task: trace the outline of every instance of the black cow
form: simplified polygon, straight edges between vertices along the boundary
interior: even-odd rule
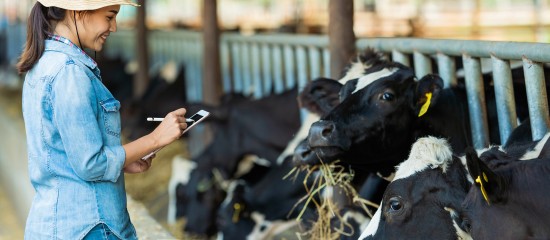
[[[272,166],[264,176],[257,182],[249,182],[242,180],[237,180],[229,190],[226,198],[219,208],[217,221],[219,229],[218,238],[223,237],[223,239],[265,239],[266,235],[275,234],[289,228],[299,225],[299,222],[295,220],[298,215],[304,206],[303,200],[300,205],[296,205],[307,193],[304,187],[305,173],[301,172],[295,178],[283,179],[292,169],[291,159],[287,158],[282,165],[278,165]],[[306,212],[301,220],[306,223],[310,220],[304,221],[305,216],[313,216],[315,211],[311,206],[307,206]],[[313,180],[309,178],[306,184],[311,185]]]
[[[197,190],[197,186],[212,182],[213,176],[212,170],[217,169],[221,178],[226,180],[234,178],[239,165],[239,161],[246,155],[256,155],[274,164],[277,158],[299,127],[300,121],[298,106],[296,102],[297,90],[293,89],[280,94],[270,96],[257,100],[239,102],[229,108],[226,120],[217,122],[214,131],[213,141],[207,146],[203,152],[192,160],[197,163],[196,169],[192,172],[186,194],[191,199],[187,207],[188,220],[185,227],[186,231],[199,234],[205,234],[210,236],[216,233],[215,221],[217,209],[224,196],[222,189],[208,184],[204,191]]]
[[[126,71],[127,62],[119,58],[110,59],[105,57],[98,60],[98,66],[101,71],[101,76],[102,80],[105,85],[112,93],[114,97],[123,103],[132,98],[133,86],[133,74]]]
[[[467,156],[467,165],[471,176],[477,184],[471,187],[466,198],[462,203],[462,209],[453,219],[462,229],[471,234],[473,239],[550,239],[550,206],[546,202],[550,197],[547,190],[550,183],[550,178],[547,177],[550,172],[550,159],[546,158],[527,161],[515,161],[505,166],[492,170],[480,160],[475,152],[470,152]]]
[[[421,138],[413,145],[408,159],[399,165],[394,178],[387,188],[379,208],[360,239],[471,239],[469,234],[462,225],[467,225],[465,220],[459,220],[458,216],[462,216],[463,202],[475,181],[471,176],[466,165],[466,157],[453,155],[451,148],[446,140],[433,137]],[[475,152],[469,151],[470,155],[479,155],[494,169],[508,168],[521,160],[527,160],[534,156],[538,158],[547,158],[549,133],[542,140],[533,142],[535,145],[519,144],[522,146],[514,146],[510,144],[505,148],[493,147]]]

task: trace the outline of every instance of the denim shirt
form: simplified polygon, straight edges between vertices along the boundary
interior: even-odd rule
[[[55,39],[50,38],[45,41],[45,50],[40,59],[26,75],[22,94],[23,114],[26,131],[28,155],[28,169],[31,182],[36,192],[27,220],[25,231],[25,239],[82,239],[96,224],[105,223],[116,236],[122,239],[137,239],[135,231],[127,213],[123,166],[126,156],[120,140],[121,125],[119,110],[120,104],[102,83],[97,65],[88,55],[65,39],[59,37]]]

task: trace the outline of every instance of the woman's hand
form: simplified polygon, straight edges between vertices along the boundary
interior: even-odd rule
[[[141,173],[146,171],[151,167],[152,161],[156,156],[154,153],[153,155],[145,160],[138,160],[131,163],[127,166],[123,168],[124,172],[127,173]]]
[[[163,147],[167,145],[180,138],[182,133],[187,127],[184,115],[185,115],[186,111],[183,107],[172,112],[168,113],[164,119],[150,135],[153,137],[155,144],[158,148]]]

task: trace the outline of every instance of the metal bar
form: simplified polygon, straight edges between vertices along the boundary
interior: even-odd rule
[[[324,48],[320,51],[322,51],[322,56],[323,60],[322,62],[323,64],[324,76],[327,77],[331,76],[330,61],[330,52],[328,49]]]
[[[465,72],[465,78],[470,121],[473,145],[478,149],[487,147],[489,143],[489,139],[487,117],[484,88],[481,71],[481,65],[479,59],[467,55],[463,55],[463,59]]]
[[[242,51],[241,53],[239,44],[231,42],[231,56],[233,72],[233,92],[238,93],[242,93],[243,91],[243,87],[242,66],[241,57]]]
[[[530,119],[532,131],[533,140],[539,140],[547,133],[550,122],[547,98],[546,85],[544,78],[544,73],[542,64],[533,61],[527,58],[523,58],[523,65],[529,110]]]
[[[414,63],[414,69],[416,77],[420,79],[421,78],[428,74],[432,73],[431,58],[427,55],[416,51],[413,53]]]
[[[328,36],[318,35],[319,36],[311,35],[282,34],[261,34],[245,36],[241,34],[235,33],[223,33],[221,37],[222,37],[222,41],[242,42],[251,42],[265,44],[281,44],[297,46],[313,46],[323,48],[328,48],[329,44]]]
[[[251,81],[252,85],[250,87],[251,93],[254,97],[255,98],[261,98],[263,95],[262,87],[261,64],[260,47],[256,44],[248,44],[251,51],[251,63],[250,63],[252,67],[251,72],[251,77],[252,75]]]
[[[193,58],[193,52],[191,44],[189,40],[188,40],[181,42],[183,50],[183,51],[187,53],[184,58],[186,63],[186,70],[185,74],[186,84],[187,100],[192,101],[193,101],[197,100],[195,95],[196,89],[195,81],[193,79],[197,78],[195,67],[195,62]]]
[[[282,46],[278,45],[273,45],[272,49],[273,57],[273,68],[274,78],[273,82],[274,82],[275,93],[280,93],[284,91],[283,69],[283,55]]]
[[[301,91],[308,81],[308,74],[307,76],[308,70],[308,65],[305,48],[303,47],[298,46],[296,49],[297,68],[298,84],[298,90]]]
[[[285,77],[286,83],[285,88],[289,89],[293,88],[296,84],[296,75],[295,52],[292,46],[290,45],[285,45],[284,47],[284,51]]]
[[[390,51],[392,52],[392,61],[401,63],[406,66],[410,67],[411,66],[409,58],[405,53],[398,51],[394,49],[394,50]]]
[[[221,48],[220,46],[221,52],[221,66],[222,74],[221,72],[222,77],[223,91],[224,93],[228,93],[231,92],[232,88],[231,83],[231,77],[230,54],[230,50],[229,43],[227,42],[221,42]]]
[[[242,57],[242,64],[241,68],[243,80],[243,92],[246,96],[250,96],[252,93],[252,75],[251,71],[253,71],[248,67],[251,65],[250,52],[250,44],[244,42],[240,42],[242,43],[239,43],[240,47],[240,51],[242,52],[241,59]]]
[[[311,79],[313,79],[321,76],[321,68],[322,64],[320,54],[318,49],[314,47],[309,47],[307,50],[308,53],[310,74],[309,75]]]
[[[457,85],[456,70],[456,64],[453,58],[449,56],[442,53],[437,53],[438,72],[440,76],[444,81],[444,86],[445,88],[452,87]]]
[[[415,51],[430,55],[431,54],[442,53],[453,56],[460,56],[465,53],[473,57],[491,58],[491,54],[501,59],[520,60],[525,56],[533,61],[540,62],[550,62],[550,44],[544,43],[505,42],[470,40],[452,40],[428,39],[393,38],[369,38],[365,39],[360,39],[355,43],[359,50],[370,47],[384,51],[389,52],[394,50],[406,53],[412,53]]]
[[[270,46],[266,44],[262,44],[262,77],[263,81],[262,82],[263,89],[262,91],[264,95],[269,95],[271,92],[273,87],[272,68],[273,63],[272,63],[274,56],[274,52],[272,52]]]
[[[497,109],[499,130],[501,142],[504,146],[510,134],[517,126],[517,118],[514,91],[512,80],[510,65],[509,61],[500,59],[493,56],[492,59],[495,100]]]

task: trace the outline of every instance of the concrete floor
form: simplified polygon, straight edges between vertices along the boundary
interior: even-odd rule
[[[0,213],[1,211],[0,218],[0,240],[23,239],[23,226],[20,220],[17,216],[13,205],[8,197],[4,188],[0,184]]]

